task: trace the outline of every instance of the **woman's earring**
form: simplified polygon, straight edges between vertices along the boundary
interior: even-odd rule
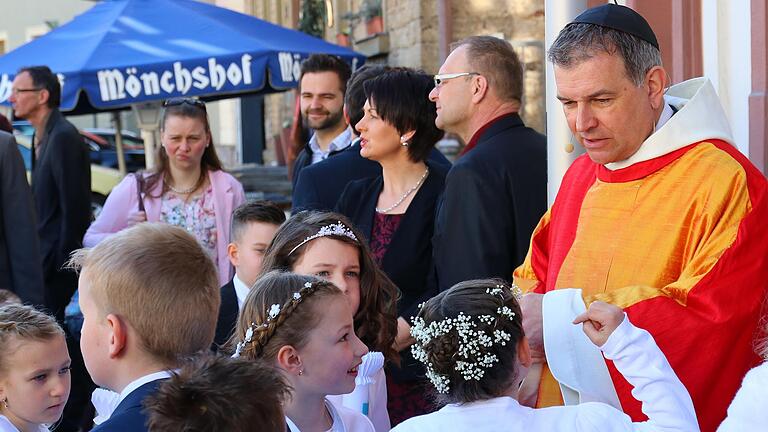
[[[400,141],[402,146],[408,146],[408,142],[406,137],[405,136],[401,136]]]
[[[299,376],[302,376],[303,374],[303,369],[300,369],[298,373]]]

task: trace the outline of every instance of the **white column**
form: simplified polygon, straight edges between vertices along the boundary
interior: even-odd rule
[[[573,138],[569,129],[560,103],[556,98],[557,93],[552,64],[546,60],[546,90],[548,181],[548,201],[550,206],[554,201],[562,179],[567,169],[576,157],[584,151]],[[575,18],[578,14],[587,9],[587,0],[545,0],[545,45],[548,50],[563,27]],[[573,150],[567,152],[566,147]]]
[[[751,16],[749,0],[702,0],[702,39],[704,75],[711,80],[718,94],[731,125],[736,146],[743,153],[749,157],[749,117],[748,98],[751,91]]]

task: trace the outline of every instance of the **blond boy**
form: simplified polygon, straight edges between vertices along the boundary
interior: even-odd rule
[[[168,379],[170,370],[178,368],[181,359],[208,349],[213,339],[216,318],[220,302],[217,285],[217,271],[212,261],[193,237],[180,228],[158,223],[143,223],[110,236],[92,249],[81,249],[74,254],[70,264],[81,271],[79,281],[79,302],[84,318],[81,340],[81,348],[87,370],[96,384],[120,394],[119,401],[110,418],[95,428],[96,432],[119,431],[147,431],[146,416],[142,412],[142,400],[155,392],[161,380]]]

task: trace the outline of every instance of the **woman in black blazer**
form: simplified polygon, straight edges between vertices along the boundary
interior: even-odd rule
[[[364,83],[366,99],[363,119],[354,126],[360,133],[361,156],[379,163],[383,169],[380,176],[351,182],[344,191],[335,210],[349,217],[366,236],[373,254],[379,265],[400,290],[397,347],[401,352],[401,367],[388,370],[389,415],[393,426],[410,417],[427,413],[434,409],[425,397],[424,373],[407,348],[411,342],[408,330],[411,317],[417,314],[418,304],[437,293],[432,274],[432,248],[431,244],[437,200],[443,189],[447,168],[427,161],[427,157],[443,133],[435,125],[435,104],[427,98],[434,85],[432,77],[423,73],[399,67]]]

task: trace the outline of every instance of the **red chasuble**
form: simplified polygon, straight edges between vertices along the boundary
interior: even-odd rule
[[[714,431],[726,415],[726,409],[736,392],[745,373],[760,360],[754,352],[754,342],[768,283],[768,203],[766,178],[737,150],[723,141],[710,140],[690,145],[662,156],[613,171],[594,163],[585,155],[577,159],[566,173],[554,205],[542,219],[534,232],[526,261],[515,271],[515,282],[526,291],[542,293],[561,288],[583,288],[585,304],[599,299],[623,307],[634,324],[649,331],[690,393],[703,431]],[[638,402],[630,395],[631,387],[608,361],[608,367],[624,411],[635,421],[645,420]],[[538,406],[562,404],[559,388],[546,367],[539,393]]]

